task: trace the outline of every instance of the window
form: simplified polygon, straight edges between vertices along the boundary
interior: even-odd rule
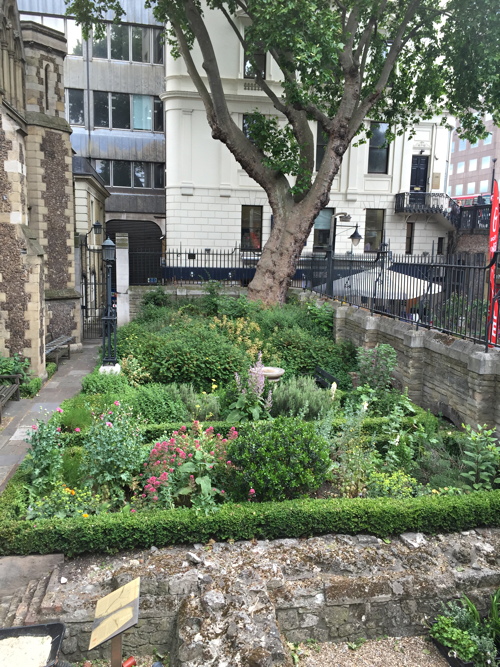
[[[68,55],[77,56],[83,56],[82,38],[81,27],[76,25],[75,21],[71,19],[66,19],[66,32]]]
[[[107,92],[93,91],[94,111],[94,127],[109,127],[109,96]]]
[[[49,111],[49,91],[50,85],[49,87],[50,81],[50,65],[46,65],[44,69],[44,75],[45,93],[44,98],[45,96],[45,109]]]
[[[452,192],[452,188],[453,187],[449,186],[447,188],[447,195],[451,197]]]
[[[156,64],[164,64],[164,52],[163,31],[159,29],[153,29],[153,62]]]
[[[159,131],[164,132],[164,114],[163,101],[159,98],[154,98],[154,114],[153,131]]]
[[[92,58],[99,58],[108,59],[108,45],[107,34],[103,38],[98,40],[93,36],[92,43]]]
[[[248,250],[260,250],[262,245],[262,206],[247,205],[243,205],[241,213],[241,248]]]
[[[326,208],[320,211],[314,222],[313,250],[320,250],[325,249],[328,247],[330,239],[330,234],[333,211],[331,208]]]
[[[383,238],[384,224],[384,216],[385,212],[384,209],[366,209],[365,234],[365,245],[364,249],[366,252],[379,250]]]
[[[474,143],[470,143],[470,148],[477,148],[478,146],[478,142],[477,139]]]
[[[113,128],[126,129],[130,129],[130,97],[128,94],[118,93],[112,93],[111,96],[112,122],[111,124]]]
[[[458,162],[457,165],[457,174],[464,173],[465,166],[465,162]]]
[[[125,161],[113,161],[112,177],[112,185],[119,187],[131,187],[131,171],[132,163]]]
[[[84,91],[81,89],[68,89],[68,122],[72,125],[85,125],[84,116]]]
[[[481,194],[488,193],[489,191],[489,181],[487,180],[482,180],[480,183],[479,191]]]
[[[465,139],[460,139],[459,142],[459,151],[465,150],[466,148],[466,143],[467,143]]]
[[[103,160],[97,159],[99,160],[95,160],[95,168],[96,172],[100,175],[106,185],[111,185],[111,160]]]
[[[153,102],[151,96],[137,95],[133,95],[133,129],[152,130]]]
[[[95,159],[94,164],[95,170],[101,177],[106,185],[116,187],[139,188],[152,189],[150,188],[161,189],[165,187],[165,163],[154,163],[138,161],[137,162],[118,160],[113,160]]]
[[[473,171],[477,169],[477,159],[471,159],[469,162],[469,171]]]
[[[64,26],[64,19],[62,18],[47,16],[43,16],[43,25],[44,25],[53,29],[65,33]]]
[[[488,145],[492,143],[492,134],[490,133],[483,141],[483,145]]]
[[[470,182],[468,183],[467,184],[467,193],[465,193],[469,195],[475,193],[475,182]]]
[[[445,238],[443,237],[438,237],[437,242],[437,255],[443,255],[444,253],[444,244]]]
[[[455,144],[454,140],[451,144],[451,153],[454,153],[455,151]]]
[[[490,167],[490,156],[486,156],[482,158],[481,163],[481,169],[491,168]]]
[[[455,196],[462,196],[463,194],[463,185],[461,184],[459,184],[455,186]]]
[[[316,153],[316,170],[318,170],[320,166],[324,156],[328,140],[328,136],[321,126],[318,123],[317,128]]]
[[[388,168],[388,163],[389,149],[386,138],[389,125],[385,123],[379,123],[371,122],[370,129],[372,135],[370,139],[369,146],[368,173],[376,173],[387,174]]]
[[[138,26],[132,26],[132,61],[137,62],[150,62],[150,34],[149,29]]]
[[[405,254],[413,254],[414,238],[414,230],[415,222],[407,222],[406,227],[406,235]]]
[[[256,52],[250,53],[245,52],[244,57],[244,78],[251,79],[255,79],[258,72],[263,80],[266,78],[266,53],[262,50],[257,50]]]
[[[454,169],[453,163],[450,163],[449,168],[449,174],[450,176],[453,175],[453,167]]]
[[[127,61],[129,60],[129,27],[126,25],[117,25],[111,24],[110,29],[111,59]]]
[[[163,189],[165,186],[165,165],[161,163],[153,163],[154,181],[154,189]]]

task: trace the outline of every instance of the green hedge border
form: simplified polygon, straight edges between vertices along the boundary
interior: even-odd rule
[[[307,537],[331,533],[350,534],[368,533],[381,537],[400,534],[409,531],[431,533],[460,531],[480,527],[500,527],[500,491],[474,493],[464,496],[449,496],[423,497],[405,500],[383,499],[344,499],[288,501],[280,503],[252,503],[223,505],[217,513],[206,516],[189,509],[147,512],[139,514],[113,514],[66,520],[4,521],[0,523],[0,555],[20,555],[61,552],[68,556],[87,553],[116,552],[128,549],[159,547],[176,544],[206,543],[210,538],[218,541]]]

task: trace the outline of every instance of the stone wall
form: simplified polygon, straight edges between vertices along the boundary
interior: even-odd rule
[[[459,426],[463,422],[471,425],[486,424],[500,432],[500,350],[484,351],[484,347],[434,330],[418,329],[414,325],[378,315],[372,315],[367,311],[353,307],[343,306],[334,301],[336,341],[350,340],[357,346],[372,348],[381,343],[390,344],[397,351],[398,361],[395,377],[401,387],[407,387],[410,398],[420,405],[436,413],[441,413]]]
[[[110,557],[100,556],[71,560],[54,572],[33,623],[59,619],[68,625],[62,651],[71,662],[109,655],[109,643],[91,652],[87,650],[97,600],[135,578],[141,576],[139,623],[124,634],[124,655],[150,655],[154,649],[170,654],[172,667],[203,667],[244,664],[259,667],[288,664],[286,641],[336,641],[387,636],[408,636],[426,633],[426,625],[439,610],[442,602],[466,594],[485,611],[491,593],[500,585],[500,530],[477,529],[459,534],[428,536],[410,533],[384,541],[369,535],[330,535],[307,539],[221,543],[149,550]]]

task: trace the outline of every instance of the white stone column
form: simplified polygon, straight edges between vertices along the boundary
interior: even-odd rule
[[[116,233],[116,281],[117,303],[117,325],[120,326],[126,324],[130,321],[129,290],[129,246],[128,233]]]

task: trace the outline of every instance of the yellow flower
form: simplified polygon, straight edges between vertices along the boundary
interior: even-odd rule
[[[434,489],[432,489],[431,493],[436,494],[440,493],[439,492],[438,490]]]
[[[200,405],[195,405],[195,406],[198,410],[200,407]]]
[[[85,513],[81,515],[83,516],[81,517],[87,518],[90,516],[86,513]]]
[[[218,385],[217,384],[212,384],[212,390],[218,389],[217,388]]]
[[[76,491],[75,493],[75,490],[70,490],[71,495],[75,495]]]

